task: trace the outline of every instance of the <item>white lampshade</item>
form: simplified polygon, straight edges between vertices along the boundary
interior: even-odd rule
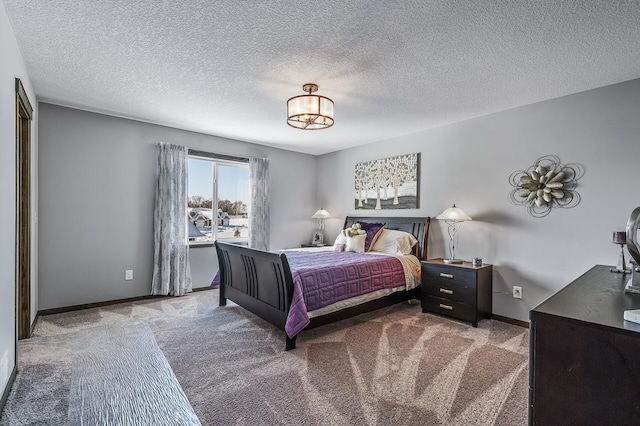
[[[292,97],[287,102],[287,123],[292,127],[305,130],[311,130],[324,129],[330,127],[334,124],[334,102],[329,98],[322,96],[312,94],[318,90],[318,85],[311,83],[303,85],[303,90],[309,94]]]
[[[326,219],[331,217],[330,213],[322,208],[318,210],[312,216],[312,218],[319,219]]]
[[[442,213],[435,219],[455,222],[471,221],[473,219],[465,213],[462,209],[458,208],[454,205],[450,208],[448,208]]]

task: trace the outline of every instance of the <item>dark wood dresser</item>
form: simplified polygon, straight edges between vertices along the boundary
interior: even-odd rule
[[[625,310],[640,309],[640,295],[625,294],[623,288],[630,276],[610,272],[610,266],[598,265],[548,299],[530,312],[530,364],[529,425],[621,425],[640,424],[640,324],[624,321],[623,316]]]

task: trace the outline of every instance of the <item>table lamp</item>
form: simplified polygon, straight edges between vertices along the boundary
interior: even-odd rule
[[[448,227],[448,234],[450,238],[449,245],[449,252],[450,256],[448,259],[444,259],[443,262],[449,264],[456,264],[463,263],[463,260],[455,258],[455,254],[458,237],[457,236],[457,232],[462,222],[473,220],[465,212],[454,205],[450,208],[446,209],[443,213],[435,218],[439,220],[444,220]]]
[[[626,274],[631,272],[630,268],[627,268],[626,265],[624,251],[624,246],[626,243],[626,231],[617,231],[613,233],[613,243],[620,245],[621,249],[618,261],[616,268],[610,268],[611,272]]]
[[[312,216],[312,218],[318,219],[318,230],[316,234],[320,237],[318,238],[313,238],[312,244],[323,244],[324,228],[324,223],[326,219],[331,217],[330,213],[322,208],[315,212]]]

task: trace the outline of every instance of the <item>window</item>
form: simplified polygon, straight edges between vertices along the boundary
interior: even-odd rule
[[[210,244],[217,240],[221,240],[241,244],[248,244],[248,216],[250,208],[250,171],[248,162],[237,159],[220,158],[212,154],[190,151],[188,163],[188,216],[189,240],[191,246]]]

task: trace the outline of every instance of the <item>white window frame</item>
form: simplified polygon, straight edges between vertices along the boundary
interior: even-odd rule
[[[212,214],[212,228],[211,241],[189,241],[189,248],[200,247],[208,247],[213,246],[218,239],[218,224],[217,220],[218,198],[218,166],[223,165],[249,169],[249,159],[245,158],[222,155],[206,152],[193,150],[189,149],[188,159],[194,159],[208,161],[212,163],[213,170],[212,177]],[[238,243],[242,245],[248,244],[248,236],[247,241]]]

